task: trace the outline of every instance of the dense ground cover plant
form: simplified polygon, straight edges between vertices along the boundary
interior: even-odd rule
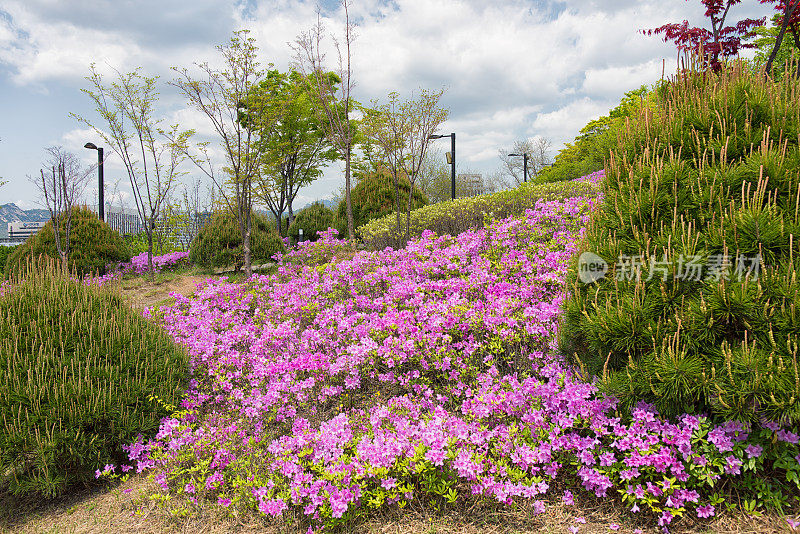
[[[234,510],[256,509],[269,517],[299,517],[312,526],[345,524],[377,507],[404,506],[412,498],[430,499],[439,504],[484,498],[507,504],[531,498],[536,511],[544,511],[546,498],[572,503],[573,492],[588,491],[601,496],[617,496],[635,512],[648,513],[665,527],[685,514],[704,518],[717,514],[724,498],[714,492],[732,480],[763,484],[765,473],[778,473],[777,483],[761,492],[785,506],[799,474],[797,434],[774,425],[757,429],[735,422],[716,425],[703,416],[684,416],[671,423],[645,403],[624,414],[553,353],[567,262],[595,199],[572,198],[538,203],[522,217],[504,219],[454,237],[427,232],[402,250],[362,251],[335,263],[307,265],[283,260],[272,277],[255,276],[243,286],[211,281],[192,299],[179,297],[174,306],[161,308],[154,316],[191,353],[193,376],[183,410],[163,422],[155,440],[139,440],[127,449],[138,470],[149,470],[162,489],[155,499],[183,496],[192,507],[213,504]],[[313,247],[337,247],[331,234]]]
[[[227,211],[216,212],[199,232],[191,244],[189,258],[192,263],[206,268],[229,267],[241,268],[244,260],[241,235],[237,219]],[[284,245],[277,233],[275,227],[264,217],[254,212],[252,214],[251,255],[253,264],[271,261],[272,256],[285,250]]]
[[[129,261],[131,256],[120,235],[104,222],[98,219],[97,215],[86,207],[74,207],[71,223],[69,268],[75,270],[81,276],[92,273],[105,274],[109,265]],[[20,273],[25,269],[29,259],[44,255],[51,258],[58,258],[53,230],[52,221],[49,221],[38,233],[28,239],[21,245],[17,246],[7,259],[5,274],[7,278]]]
[[[167,334],[124,304],[119,294],[106,288],[98,288],[109,278],[85,278],[83,283],[51,262],[30,267],[24,279],[0,288],[0,417],[0,485],[14,494],[37,494],[52,497],[93,480],[96,468],[125,460],[121,447],[141,434],[153,435],[167,410],[147,399],[154,394],[171,403],[177,403],[185,386],[188,358],[185,348],[177,346]]]
[[[511,190],[442,202],[415,209],[411,214],[411,237],[420,237],[425,230],[430,230],[439,235],[457,235],[468,230],[483,227],[486,222],[496,218],[519,216],[542,200],[555,200],[597,194],[597,189],[592,180],[578,182],[574,181],[539,185],[527,183]],[[398,238],[396,221],[390,214],[359,227],[357,233],[367,247],[374,250],[396,245]]]
[[[723,418],[754,422],[763,419],[800,423],[800,383],[798,367],[800,285],[797,281],[800,257],[800,80],[786,76],[776,82],[737,63],[717,74],[686,71],[659,91],[659,104],[654,114],[645,113],[627,129],[612,155],[602,187],[606,198],[588,228],[580,251],[594,254],[609,265],[607,274],[597,281],[586,283],[580,278],[578,260],[572,263],[560,350],[580,360],[589,374],[601,376],[603,391],[616,396],[628,408],[644,398],[669,415],[707,412]]]

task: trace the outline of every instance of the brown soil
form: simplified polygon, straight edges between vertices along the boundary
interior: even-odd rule
[[[176,292],[185,296],[189,296],[195,292],[197,285],[214,276],[186,275],[180,275],[168,278],[157,278],[153,283],[147,279],[136,279],[132,281],[122,281],[121,286],[121,292],[124,299],[134,308],[143,309],[148,307],[173,303],[175,299],[170,296],[170,292]]]

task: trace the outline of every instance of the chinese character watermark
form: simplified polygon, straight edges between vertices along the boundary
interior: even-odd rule
[[[739,255],[734,258],[726,254],[711,254],[704,258],[702,255],[679,255],[675,261],[667,259],[666,253],[660,260],[651,256],[646,262],[642,255],[630,255],[620,254],[614,266],[614,276],[617,281],[646,280],[660,279],[664,282],[670,278],[682,281],[704,281],[717,282],[733,278],[741,280],[748,277],[752,280],[757,280],[760,273],[762,258],[760,253],[753,256]],[[605,278],[609,270],[609,264],[599,256],[590,252],[583,252],[579,258],[578,267],[579,278],[585,285]]]

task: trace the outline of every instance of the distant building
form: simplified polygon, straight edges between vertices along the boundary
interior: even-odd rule
[[[458,181],[463,189],[460,196],[474,196],[483,194],[485,191],[483,180],[481,174],[458,174]]]
[[[115,207],[106,203],[105,214],[105,222],[113,229],[122,235],[129,234],[136,234],[143,231],[144,227],[137,211],[129,208],[119,207]]]
[[[15,221],[7,224],[7,238],[11,240],[16,240],[23,241],[35,234],[46,225],[46,221],[37,221],[31,222]]]

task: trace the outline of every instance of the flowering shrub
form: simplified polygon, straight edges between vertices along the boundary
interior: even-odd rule
[[[457,235],[467,230],[481,228],[489,220],[521,215],[528,209],[533,208],[541,201],[561,200],[572,197],[593,196],[597,195],[597,187],[594,180],[587,180],[588,184],[576,181],[542,184],[526,183],[514,189],[495,193],[457,199],[426,206],[412,211],[410,231],[412,237],[420,237],[425,230],[431,230],[440,235],[446,234]],[[393,213],[359,227],[357,233],[369,249],[381,249],[387,246],[395,246],[398,241],[396,217]]]
[[[545,510],[544,499],[557,484],[571,489],[557,496],[569,505],[580,488],[599,496],[619,496],[634,512],[653,513],[664,527],[685,514],[710,518],[723,501],[711,491],[736,476],[753,484],[766,469],[777,469],[795,486],[799,470],[797,435],[774,425],[755,430],[734,421],[717,426],[704,417],[685,416],[671,423],[642,403],[629,414],[616,413],[616,400],[602,396],[553,353],[566,265],[596,199],[571,198],[537,203],[520,218],[510,218],[452,237],[426,232],[402,250],[362,251],[335,263],[293,261],[344,245],[329,232],[321,241],[281,258],[276,275],[252,277],[245,285],[211,282],[190,299],[175,294],[176,304],[153,313],[174,339],[189,347],[193,376],[181,411],[163,421],[155,440],[138,440],[126,449],[139,471],[150,470],[165,494],[182,495],[194,504],[214,503],[223,508],[252,509],[276,518],[291,508],[314,525],[336,526],[382,506],[405,506],[412,497],[451,502],[483,497],[507,504],[533,498],[536,513]]]
[[[189,265],[189,251],[177,251],[163,255],[152,257],[153,268],[155,272],[159,272],[165,269],[172,269]],[[130,273],[141,274],[148,272],[148,258],[147,251],[131,258],[131,262],[119,265],[119,270],[124,274]]]

